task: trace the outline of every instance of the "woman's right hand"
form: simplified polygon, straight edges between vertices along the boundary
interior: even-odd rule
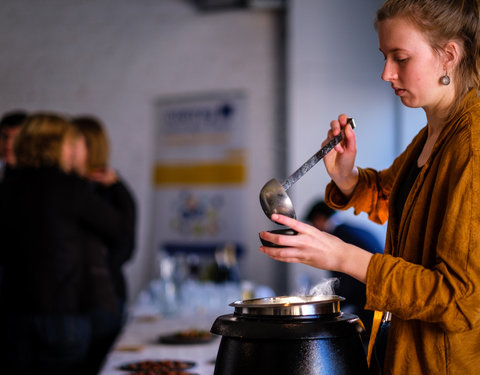
[[[355,165],[356,151],[356,138],[351,126],[347,122],[347,116],[344,114],[340,114],[337,120],[333,120],[330,124],[330,128],[327,139],[323,142],[322,146],[334,137],[340,133],[343,128],[344,132],[344,139],[331,151],[323,158],[324,164],[329,175],[338,187],[346,197],[350,196],[355,188],[358,181],[358,171]]]

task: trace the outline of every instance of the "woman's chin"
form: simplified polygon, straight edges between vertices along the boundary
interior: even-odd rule
[[[412,99],[405,96],[403,96],[399,98],[404,106],[411,108],[418,108],[421,106],[416,103],[412,100]]]

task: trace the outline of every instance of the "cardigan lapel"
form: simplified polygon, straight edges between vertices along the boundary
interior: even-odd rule
[[[419,181],[423,177],[424,169],[423,167],[420,174],[412,187],[404,206],[401,217],[400,218],[394,203],[398,197],[400,182],[406,178],[412,167],[416,166],[418,156],[420,153],[426,140],[427,134],[427,129],[425,126],[415,139],[415,143],[406,156],[405,162],[400,170],[396,179],[393,185],[389,201],[389,218],[392,242],[392,256],[401,256],[400,246],[400,239],[402,236],[405,226],[406,221],[404,218],[409,214],[415,200],[419,185],[420,187]]]

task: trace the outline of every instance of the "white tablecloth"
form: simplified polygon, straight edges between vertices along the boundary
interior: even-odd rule
[[[126,375],[125,371],[118,370],[119,365],[141,360],[172,360],[191,361],[196,363],[195,367],[187,371],[200,375],[212,375],[214,371],[214,363],[221,338],[217,337],[212,341],[207,343],[188,345],[162,344],[158,342],[159,336],[193,328],[198,329],[210,330],[216,316],[193,315],[189,317],[171,318],[152,317],[134,318],[128,323],[107,358],[100,375]]]
[[[107,358],[100,375],[125,375],[126,372],[118,370],[119,365],[142,360],[183,360],[197,363],[189,372],[200,375],[212,375],[214,371],[214,361],[216,357],[221,337],[217,337],[212,342],[192,345],[184,345],[162,344],[158,343],[158,338],[162,335],[173,334],[181,330],[195,329],[210,331],[215,319],[220,315],[233,313],[234,309],[228,304],[242,298],[242,285],[233,283],[214,284],[190,281],[183,284],[179,294],[173,302],[164,300],[166,293],[165,285],[155,279],[146,290],[141,293],[131,312],[131,316],[122,333]],[[255,298],[274,296],[273,290],[266,286],[255,286],[250,282]],[[158,312],[165,312],[169,312],[161,316]]]

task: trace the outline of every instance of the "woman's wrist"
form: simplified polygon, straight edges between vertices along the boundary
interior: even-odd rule
[[[359,173],[357,167],[354,167],[349,175],[344,177],[337,177],[333,179],[333,180],[345,197],[349,198],[353,193],[357,185],[359,177]]]
[[[367,270],[370,262],[373,256],[373,254],[365,250],[353,245],[345,243],[344,249],[342,249],[338,264],[338,271],[347,274],[364,283],[366,282]]]

